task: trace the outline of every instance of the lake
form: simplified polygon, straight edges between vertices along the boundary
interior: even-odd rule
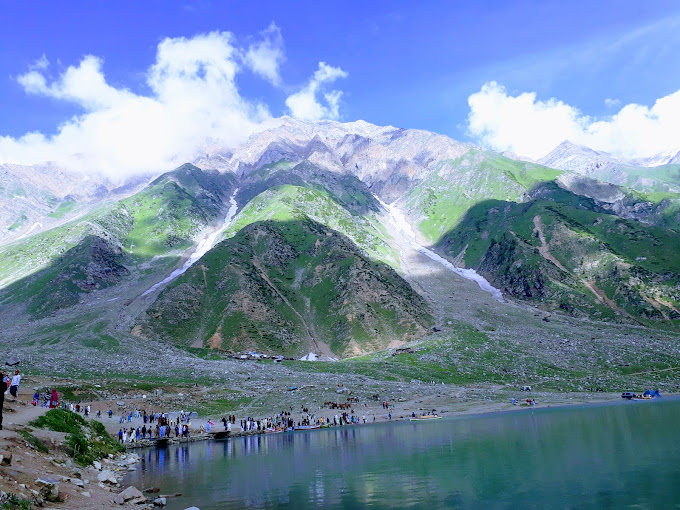
[[[182,509],[194,505],[202,510],[253,508],[386,508],[499,508],[632,508],[641,509],[680,508],[680,399],[663,398],[648,402],[622,402],[600,405],[526,409],[483,415],[459,416],[428,422],[406,421],[234,438],[226,441],[205,441],[138,451],[143,462],[125,478],[123,486],[160,487],[162,493],[182,492],[183,497],[168,499],[168,509]]]

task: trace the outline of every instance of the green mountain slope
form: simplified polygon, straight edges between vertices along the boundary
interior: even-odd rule
[[[146,338],[163,338],[182,345],[207,346],[231,350],[254,349],[270,353],[300,355],[311,351],[341,356],[376,350],[395,342],[416,338],[425,334],[432,321],[427,305],[396,272],[386,265],[372,261],[347,237],[309,219],[300,218],[289,221],[264,221],[248,225],[231,238],[220,243],[161,294],[156,302],[139,319],[133,333]]]
[[[120,253],[120,262],[133,279],[157,271],[168,271],[178,260],[183,251],[192,246],[194,236],[209,225],[217,224],[228,206],[228,199],[235,187],[235,177],[214,172],[204,172],[191,165],[184,165],[174,171],[164,174],[140,192],[117,203],[100,208],[81,218],[51,230],[5,246],[0,251],[0,281],[6,285],[18,281],[20,290],[8,303],[25,303],[33,316],[41,316],[78,302],[77,294],[88,291],[77,284],[79,276],[64,269],[72,257],[77,267],[86,267],[95,262],[96,252],[91,249],[94,240],[109,251]],[[0,296],[12,295],[17,286],[0,290]],[[126,272],[115,270],[122,279]],[[50,290],[41,288],[50,285]]]
[[[680,295],[677,284],[680,280],[680,257],[677,253],[680,237],[676,231],[621,218],[607,212],[591,200],[574,194],[548,183],[534,190],[532,199],[524,203],[490,200],[478,204],[468,211],[459,225],[444,236],[437,246],[450,256],[479,271],[506,294],[531,301],[546,308],[599,317],[619,317],[640,321],[662,323],[679,319]]]
[[[372,213],[362,214],[355,212],[341,204],[328,191],[289,185],[284,185],[271,188],[252,199],[238,214],[225,233],[225,237],[230,237],[249,224],[264,220],[287,221],[309,218],[347,236],[359,247],[365,250],[373,259],[382,261],[396,267],[398,263],[398,257],[386,241],[387,234],[380,223],[373,217]]]
[[[240,203],[245,203],[269,188],[285,185],[292,185],[327,192],[332,199],[353,213],[365,214],[379,209],[379,205],[366,185],[355,176],[350,173],[339,173],[325,170],[308,161],[295,164],[283,160],[263,166],[244,177],[241,183],[241,190],[239,194]]]
[[[78,303],[81,295],[96,290],[103,289],[120,282],[131,273],[124,264],[128,262],[121,248],[100,237],[88,235],[75,246],[56,259],[49,267],[8,287],[4,293],[7,297],[2,304],[25,303],[28,311],[34,317],[43,317],[60,309],[72,306]]]
[[[529,191],[540,183],[555,180],[562,172],[530,163],[508,159],[498,154],[484,151],[471,150],[459,158],[440,162],[428,176],[409,190],[399,203],[426,239],[434,243],[460,222],[467,210],[483,200],[494,199],[514,201],[521,201]]]

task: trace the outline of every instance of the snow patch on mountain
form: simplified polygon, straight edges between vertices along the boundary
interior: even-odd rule
[[[504,302],[502,294],[500,290],[494,287],[482,276],[472,269],[456,267],[447,260],[417,242],[416,233],[406,219],[402,212],[393,204],[387,204],[375,196],[376,199],[389,214],[391,223],[397,230],[406,235],[413,248],[457,275],[477,283],[482,290],[491,294],[494,298],[500,302]]]
[[[145,296],[168,284],[183,274],[215,245],[218,237],[231,223],[238,209],[238,205],[235,198],[238,191],[237,187],[230,198],[230,207],[222,225],[208,233],[204,238],[199,241],[195,251],[191,255],[180,268],[175,269],[170,275],[161,281],[155,284],[144,292],[141,296]]]

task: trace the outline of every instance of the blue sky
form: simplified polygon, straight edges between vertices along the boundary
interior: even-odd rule
[[[41,74],[48,86],[57,82],[69,66],[78,66],[86,54],[101,58],[100,70],[109,86],[142,97],[155,94],[148,80],[149,68],[156,62],[159,43],[168,38],[190,38],[215,31],[233,33],[230,44],[244,52],[267,36],[263,33],[273,21],[277,30],[275,45],[280,52],[275,79],[267,79],[242,63],[233,83],[244,103],[264,106],[272,117],[292,113],[286,99],[310,85],[321,61],[327,63],[332,74],[320,81],[317,94],[338,91],[336,99],[318,98],[320,115],[346,121],[361,119],[377,124],[433,130],[458,139],[479,142],[496,149],[519,149],[534,157],[544,148],[530,146],[526,140],[514,140],[507,125],[498,128],[491,100],[507,104],[524,93],[535,93],[526,116],[563,103],[571,108],[566,114],[574,124],[563,132],[613,151],[627,143],[607,141],[595,125],[599,138],[587,138],[592,123],[616,115],[623,106],[634,102],[651,108],[657,100],[680,90],[680,3],[674,1],[466,2],[273,2],[72,1],[31,3],[0,0],[0,137],[15,139],[35,130],[48,137],[57,134],[62,125],[92,109],[87,104],[35,85],[31,91],[17,79],[32,70]],[[469,98],[476,93],[481,105],[472,113]],[[522,110],[510,108],[508,114],[525,115]],[[496,83],[480,96],[485,83]]]

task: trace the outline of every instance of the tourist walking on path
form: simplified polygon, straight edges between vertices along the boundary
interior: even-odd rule
[[[12,377],[10,387],[10,394],[15,398],[17,398],[17,393],[21,378],[20,371],[17,369],[14,376]]]
[[[0,430],[2,430],[3,411],[4,401],[5,392],[7,391],[7,382],[8,378],[4,373],[0,372]]]

